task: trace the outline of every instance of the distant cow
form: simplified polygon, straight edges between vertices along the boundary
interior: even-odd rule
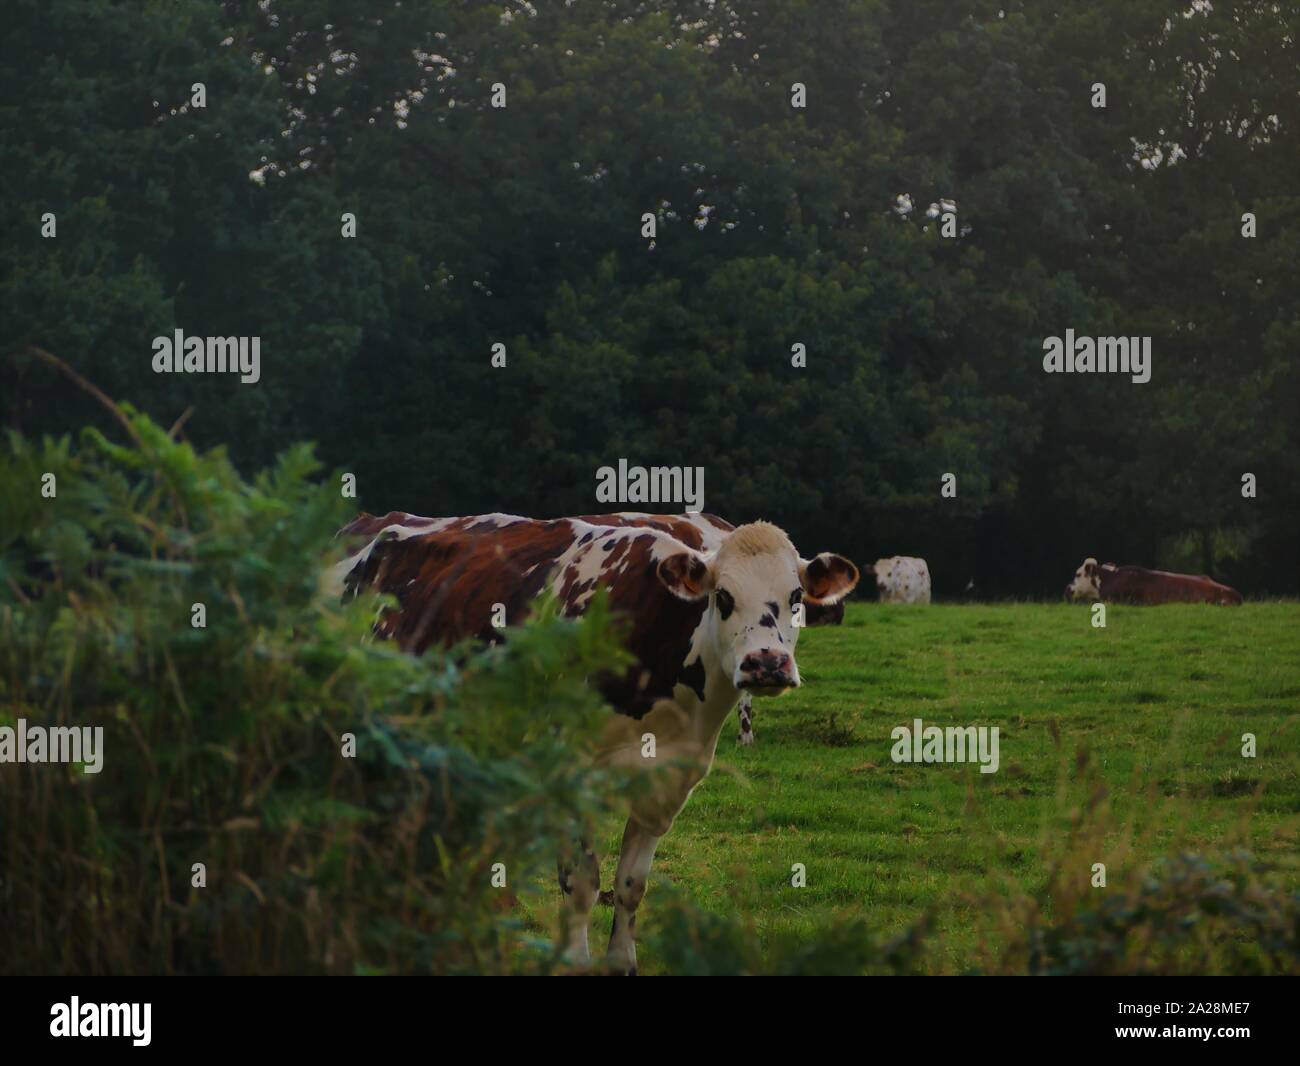
[[[931,603],[931,578],[925,559],[897,556],[881,559],[867,569],[874,576],[880,601],[890,603],[927,604]]]
[[[1224,605],[1241,605],[1242,597],[1238,591],[1205,575],[1195,576],[1131,566],[1117,566],[1113,563],[1098,565],[1096,558],[1088,558],[1077,570],[1073,580],[1065,589],[1066,599],[1125,603],[1141,605],[1202,602]]]
[[[581,614],[599,586],[608,588],[610,609],[630,622],[624,640],[636,663],[631,669],[592,679],[616,711],[599,744],[599,763],[645,770],[658,766],[652,786],[633,799],[617,866],[609,960],[624,972],[635,973],[634,920],[657,845],[711,765],[723,723],[743,691],[758,696],[776,695],[801,684],[794,652],[800,629],[792,624],[792,608],[800,602],[828,606],[839,602],[858,584],[858,570],[848,559],[827,552],[803,561],[782,530],[760,521],[723,532],[716,551],[702,551],[704,531],[667,530],[656,524],[609,524],[572,518],[542,521],[501,514],[427,520],[396,511],[380,520],[364,514],[340,533],[370,539],[333,570],[344,590],[372,586],[397,598],[398,606],[382,615],[376,629],[414,653],[470,637],[501,639],[493,624],[493,606],[504,603],[507,626],[521,623],[537,593],[551,589],[566,614]],[[588,957],[587,928],[599,888],[599,865],[594,851],[584,843],[560,870],[569,956],[583,961]],[[656,737],[653,763],[642,756],[644,733]]]

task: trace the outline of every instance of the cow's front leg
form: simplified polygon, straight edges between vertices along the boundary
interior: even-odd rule
[[[753,714],[752,695],[748,692],[741,692],[738,711],[740,724],[740,732],[737,739],[739,744],[745,746],[753,745],[755,739],[752,726]]]
[[[558,876],[563,898],[561,905],[560,940],[566,959],[573,963],[584,964],[589,961],[588,930],[591,912],[599,891],[599,863],[595,853],[587,840],[582,840],[559,859]]]
[[[658,842],[663,834],[652,834],[630,817],[624,832],[614,887],[614,913],[608,955],[609,965],[620,973],[633,977],[636,973],[635,927],[637,909],[645,892],[648,876]]]

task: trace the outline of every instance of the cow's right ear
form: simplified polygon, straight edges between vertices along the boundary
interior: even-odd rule
[[[713,588],[712,575],[707,564],[699,554],[693,551],[681,551],[668,556],[660,561],[656,571],[658,579],[673,595],[687,602],[697,602],[705,598]]]
[[[1084,565],[1084,572],[1085,576],[1090,577],[1094,576],[1098,569],[1098,564],[1096,558],[1091,558],[1086,559]]]

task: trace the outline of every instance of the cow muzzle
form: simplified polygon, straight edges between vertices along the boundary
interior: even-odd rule
[[[745,655],[740,664],[736,677],[736,688],[758,695],[775,695],[799,685],[798,675],[793,658],[789,653],[776,649],[761,649]]]

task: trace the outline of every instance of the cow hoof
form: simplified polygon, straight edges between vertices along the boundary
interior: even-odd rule
[[[597,899],[597,903],[603,906],[613,906],[615,897],[614,891],[611,889],[609,890],[603,890],[598,893]]]
[[[631,977],[637,976],[637,968],[634,966],[624,972],[624,976]]]
[[[737,738],[737,743],[742,746],[752,746],[754,742],[754,734],[752,733],[740,733]]]

